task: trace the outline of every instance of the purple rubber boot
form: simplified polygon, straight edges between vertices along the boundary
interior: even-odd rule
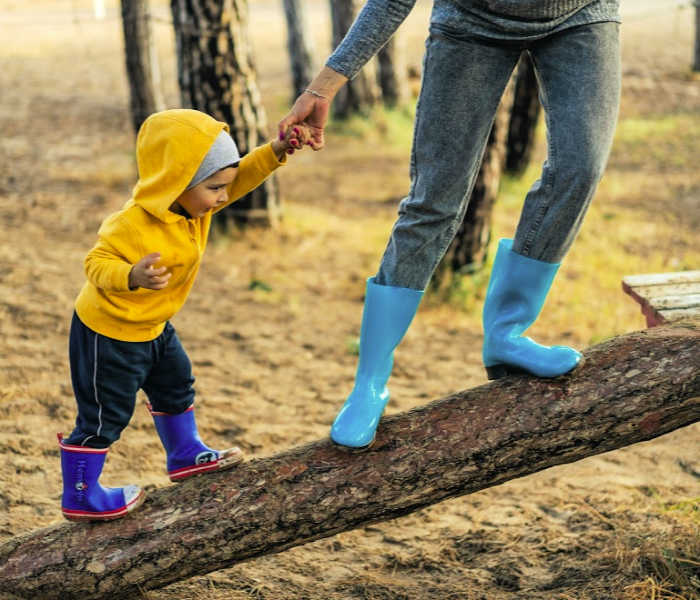
[[[65,518],[71,520],[112,520],[122,517],[139,506],[145,498],[145,493],[138,486],[128,485],[121,488],[105,488],[99,482],[108,449],[101,449],[69,445],[64,443],[60,433],[58,437],[61,451],[61,462],[63,479],[62,512]]]
[[[154,411],[149,403],[148,407],[153,417],[156,428],[167,455],[167,470],[171,481],[179,481],[186,478],[203,473],[231,468],[242,461],[243,457],[240,448],[236,447],[221,451],[214,450],[205,445],[199,436],[194,415],[194,406],[190,406],[185,412],[178,414],[172,414]]]

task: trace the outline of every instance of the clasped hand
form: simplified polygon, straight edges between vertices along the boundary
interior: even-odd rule
[[[284,130],[280,130],[278,138],[272,141],[272,149],[281,161],[285,153],[291,155],[298,150],[302,150],[304,145],[310,144],[309,141],[311,136],[307,127],[304,124],[300,123],[289,127]]]

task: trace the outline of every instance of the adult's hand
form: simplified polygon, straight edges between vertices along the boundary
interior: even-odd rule
[[[284,135],[292,126],[301,124],[305,126],[309,133],[309,138],[307,142],[314,150],[319,150],[323,148],[325,144],[324,135],[324,129],[327,122],[330,105],[330,100],[327,98],[321,98],[305,92],[298,97],[289,113],[279,122],[278,127],[280,135]]]
[[[308,143],[314,150],[320,150],[325,146],[324,129],[327,122],[330,105],[337,92],[348,80],[345,76],[326,66],[319,73],[306,89],[316,93],[303,92],[296,100],[291,110],[278,124],[279,133],[284,134],[292,125],[303,124],[308,128],[310,135]]]

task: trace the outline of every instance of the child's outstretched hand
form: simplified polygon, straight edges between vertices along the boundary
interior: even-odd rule
[[[303,149],[304,145],[308,144],[311,137],[308,128],[304,125],[298,124],[290,127],[284,134],[280,133],[278,139],[272,141],[273,150],[281,161],[285,153],[291,155],[297,150]]]
[[[133,266],[129,274],[129,288],[133,290],[139,287],[156,290],[162,289],[166,287],[171,274],[165,266],[155,268],[154,265],[160,260],[161,254],[157,252],[146,255]]]

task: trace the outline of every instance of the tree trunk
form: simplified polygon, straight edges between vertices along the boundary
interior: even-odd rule
[[[106,15],[105,5],[104,4],[104,0],[93,0],[93,7],[94,15],[97,20],[104,20]]]
[[[695,0],[695,41],[694,48],[693,71],[700,72],[700,0]]]
[[[547,379],[514,375],[381,420],[374,446],[366,453],[344,452],[325,439],[266,458],[251,460],[237,469],[190,480],[154,491],[138,511],[121,520],[99,524],[60,524],[9,540],[0,549],[0,598],[103,599],[137,598],[141,589],[152,589],[379,521],[393,519],[445,499],[470,493],[531,473],[660,436],[700,420],[700,323],[661,327],[617,337],[585,351],[585,362],[569,376]]]
[[[516,73],[514,99],[508,129],[508,135],[506,145],[506,171],[513,174],[520,174],[526,169],[530,160],[535,143],[535,131],[541,109],[538,93],[538,85],[532,60],[528,54],[524,53],[520,59]]]
[[[383,101],[387,106],[394,107],[403,105],[407,102],[409,95],[409,89],[407,75],[407,69],[404,57],[405,53],[401,43],[401,39],[396,33],[379,52],[377,56],[378,62],[378,79]]]
[[[372,60],[367,63],[356,77],[343,86],[336,96],[333,103],[333,113],[335,117],[342,119],[346,118],[356,113],[366,114],[380,100],[380,90],[377,82],[376,61]],[[332,44],[333,48],[338,46],[354,21],[360,2],[356,0],[330,0],[332,27]]]
[[[292,77],[293,93],[292,104],[304,90],[313,77],[313,54],[311,42],[306,23],[304,4],[301,0],[283,0],[284,10],[287,22],[288,38],[288,48]]]
[[[473,187],[464,218],[451,244],[445,254],[433,277],[433,286],[440,286],[452,280],[455,275],[459,276],[477,271],[482,268],[486,261],[491,232],[492,215],[493,207],[497,197],[505,159],[507,131],[513,99],[514,80],[512,78],[505,90],[497,111],[484,153],[480,169]]]
[[[171,8],[174,22],[178,68],[178,78],[183,106],[197,109],[229,124],[232,136],[243,155],[268,140],[266,117],[258,89],[248,33],[247,0],[171,0]],[[280,211],[280,198],[276,179],[273,175],[255,190],[242,199],[218,213],[215,218],[216,229],[226,230],[235,224],[250,223],[269,225],[278,222]]]
[[[130,111],[134,131],[138,131],[144,120],[151,114],[164,109],[165,105],[160,87],[160,74],[156,49],[152,41],[152,30],[147,0],[121,0],[122,18],[125,48],[127,78],[129,83],[130,95]]]

